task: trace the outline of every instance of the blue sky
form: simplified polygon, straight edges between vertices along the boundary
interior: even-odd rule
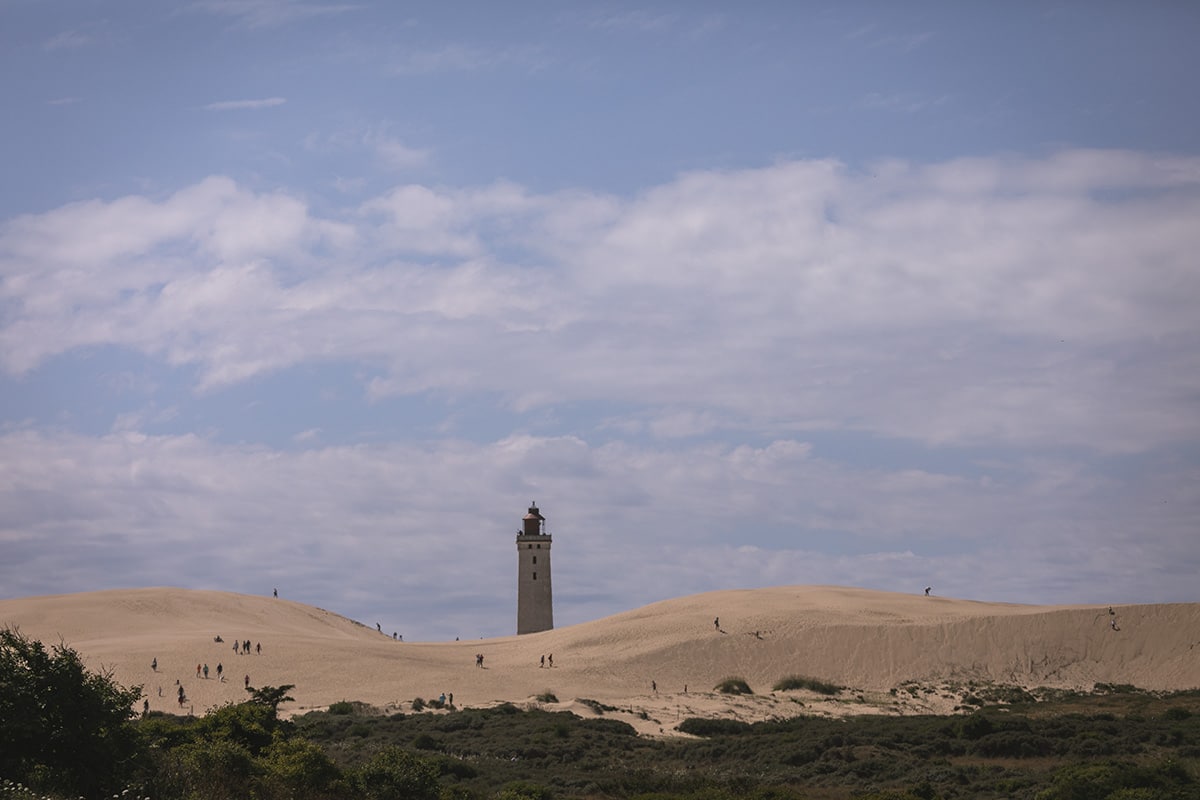
[[[515,629],[515,534],[528,502],[536,499],[554,536],[556,623],[573,624],[672,596],[729,588],[818,582],[1036,604],[1194,601],[1200,556],[1200,109],[1194,95],[1200,10],[1186,3],[411,3],[227,0],[120,2],[0,1],[0,594],[9,597],[155,584],[281,594],[424,640],[509,634]]]

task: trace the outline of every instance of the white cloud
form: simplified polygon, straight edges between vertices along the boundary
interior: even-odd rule
[[[524,72],[536,72],[548,66],[549,61],[542,48],[531,46],[515,46],[500,48],[491,48],[459,43],[448,43],[437,47],[405,50],[392,55],[389,60],[391,73],[401,76],[415,76],[451,72],[470,72],[508,68],[515,68]]]
[[[209,389],[311,360],[369,364],[372,397],[445,390],[457,396],[494,395],[518,412],[577,401],[618,404],[645,429],[667,437],[723,430],[783,431],[848,429],[939,444],[1009,444],[1132,452],[1198,437],[1200,425],[1192,407],[1200,382],[1198,329],[1190,298],[1200,295],[1200,275],[1190,255],[1200,247],[1200,161],[1099,151],[1068,151],[1041,159],[969,159],[925,166],[889,161],[858,174],[830,161],[785,162],[758,170],[690,173],[629,200],[579,191],[542,196],[510,183],[461,188],[405,184],[334,216],[317,219],[300,199],[284,193],[257,194],[217,177],[158,200],[136,196],[77,204],[11,220],[0,231],[6,314],[0,333],[0,360],[15,374],[78,346],[115,343],[199,369]],[[538,364],[539,381],[525,380],[528,364]]]
[[[65,49],[73,49],[83,47],[91,43],[93,40],[92,36],[75,30],[67,30],[57,34],[45,42],[43,46],[46,50],[51,51]]]
[[[372,146],[379,157],[389,168],[403,170],[421,166],[427,162],[429,157],[429,150],[410,147],[398,139],[378,134],[368,135],[367,143]]]
[[[242,26],[250,29],[276,27],[305,20],[342,14],[360,9],[362,4],[315,2],[305,2],[301,0],[194,0],[189,7],[196,11],[235,18]]]
[[[281,97],[268,97],[270,98],[212,102],[204,106],[205,110],[221,111],[238,110],[254,110],[279,106],[286,103],[286,99]]]

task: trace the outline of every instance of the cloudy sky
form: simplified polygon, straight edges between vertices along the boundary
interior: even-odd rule
[[[1188,3],[594,2],[439,3],[301,0],[0,0],[0,597],[161,585],[283,595],[421,640],[502,635],[515,631],[515,530],[534,499],[554,536],[555,621],[562,627],[670,597],[718,589],[820,583],[1029,603],[1195,602],[1200,546],[1200,69],[1200,7]]]

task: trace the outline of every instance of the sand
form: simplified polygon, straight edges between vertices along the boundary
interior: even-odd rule
[[[590,700],[608,707],[603,716],[629,721],[644,735],[672,735],[675,724],[689,716],[738,718],[750,721],[807,714],[946,713],[958,706],[969,682],[1089,690],[1096,682],[1127,684],[1156,691],[1200,688],[1200,603],[1114,606],[1043,606],[989,603],[821,585],[714,592],[665,601],[591,622],[536,634],[460,642],[404,643],[334,613],[284,599],[172,588],[129,589],[0,601],[0,623],[51,645],[63,642],[80,653],[90,668],[109,672],[123,685],[141,685],[152,710],[201,714],[209,708],[246,699],[245,675],[253,686],[292,684],[294,701],[281,706],[282,715],[298,714],[343,700],[361,701],[385,711],[411,711],[411,700],[453,693],[455,707],[482,707],[507,702],[595,716]],[[851,688],[831,699],[808,691],[772,692],[770,687],[787,675],[803,675]],[[756,694],[736,697],[714,693],[714,686],[729,675],[744,677]],[[233,641],[250,639],[262,653],[234,654]],[[178,706],[176,680],[183,685],[189,702]],[[197,678],[196,666],[209,665],[209,679]],[[540,703],[535,698],[548,691],[558,703]],[[553,656],[553,668],[539,666],[543,656]],[[223,664],[225,681],[217,680],[217,663]]]

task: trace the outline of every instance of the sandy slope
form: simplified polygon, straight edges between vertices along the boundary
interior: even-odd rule
[[[51,644],[63,641],[81,653],[93,668],[109,669],[120,683],[142,685],[153,710],[178,711],[176,681],[182,682],[194,712],[245,698],[244,675],[255,685],[295,684],[295,701],[281,710],[292,713],[346,699],[406,710],[413,698],[453,693],[455,706],[482,706],[506,700],[524,704],[547,689],[582,716],[595,713],[576,700],[590,699],[622,710],[606,716],[628,719],[646,733],[666,732],[685,716],[734,716],[751,720],[798,714],[894,713],[949,710],[958,699],[951,687],[971,680],[1034,686],[1091,687],[1094,682],[1127,683],[1150,689],[1200,688],[1200,603],[1118,606],[1111,618],[1107,607],[996,604],[836,587],[803,586],[715,592],[666,601],[578,626],[518,637],[443,643],[401,643],[336,614],[283,599],[171,588],[133,589],[0,601],[0,622]],[[855,688],[832,701],[807,693],[769,693],[772,684],[791,673],[814,677]],[[713,685],[729,675],[743,676],[758,695],[738,699],[713,694]],[[235,655],[234,639],[261,643],[262,654]],[[927,687],[915,696],[887,691],[911,680]],[[196,666],[208,663],[210,679],[196,678]],[[554,668],[540,668],[540,656],[553,654]],[[217,663],[224,665],[225,682],[216,680]],[[483,669],[474,665],[477,652],[485,656]]]

